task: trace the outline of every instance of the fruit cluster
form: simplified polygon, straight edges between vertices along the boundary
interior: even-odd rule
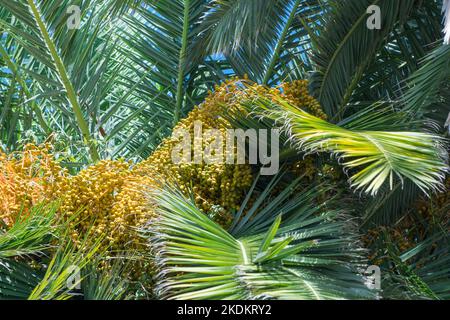
[[[51,154],[51,146],[48,144],[37,146],[30,144],[26,144],[21,152],[17,152],[7,155],[0,152],[0,221],[9,227],[13,224],[19,214],[26,214],[31,207],[39,202],[57,200],[61,195],[61,190],[65,189],[65,185],[67,181],[67,171],[61,167]]]
[[[253,178],[251,166],[247,164],[229,164],[222,162],[207,164],[202,160],[200,164],[195,162],[175,163],[171,157],[176,145],[180,145],[184,137],[176,134],[165,139],[162,143],[148,159],[138,164],[132,171],[135,176],[146,177],[150,176],[163,181],[171,180],[176,182],[182,191],[193,193],[196,204],[207,214],[212,214],[215,220],[226,226],[231,220],[230,210],[237,210],[252,182]],[[203,152],[203,145],[196,142],[194,133],[195,123],[201,123],[202,130],[217,129],[221,136],[222,141],[226,141],[226,130],[232,127],[222,116],[225,107],[230,108],[238,105],[243,96],[242,89],[236,81],[229,81],[215,88],[215,93],[210,93],[205,102],[194,108],[185,119],[181,120],[174,129],[174,132],[185,132],[190,135],[192,155]],[[227,156],[225,147],[223,153],[223,160]]]
[[[283,83],[280,87],[282,91],[285,98],[294,105],[300,107],[305,111],[323,120],[327,120],[327,115],[323,111],[321,107],[319,102],[313,97],[309,95],[308,86],[308,80],[297,80],[287,83]]]
[[[22,153],[8,155],[0,154],[1,173],[0,178],[0,218],[9,226],[23,207],[25,211],[32,205],[44,200],[49,201],[59,199],[61,203],[60,211],[63,216],[70,217],[73,231],[73,240],[78,241],[89,230],[96,235],[106,235],[107,244],[113,249],[123,249],[125,244],[138,243],[135,228],[143,224],[155,212],[146,195],[148,186],[155,186],[159,182],[173,181],[185,192],[192,192],[196,203],[203,211],[225,227],[231,222],[231,212],[238,209],[253,181],[252,166],[245,164],[213,163],[174,163],[172,157],[175,146],[179,145],[183,137],[174,134],[164,140],[149,158],[134,166],[124,160],[103,160],[71,177],[58,163],[51,154],[51,147],[47,145],[39,146],[27,145]],[[240,109],[242,101],[250,99],[257,94],[268,94],[267,90],[262,86],[247,83],[238,79],[232,79],[216,87],[214,93],[210,92],[205,101],[196,107],[174,129],[174,133],[184,129],[195,143],[194,133],[195,123],[201,123],[203,131],[210,129],[218,129],[224,142],[227,130],[233,127],[223,116],[227,109]],[[270,97],[281,97],[302,108],[319,116],[324,116],[317,102],[308,94],[306,81],[295,81],[290,84],[284,84],[269,92]],[[192,143],[192,153],[203,152],[203,144]],[[309,160],[302,167],[310,177],[313,164]],[[236,160],[236,148],[224,151],[224,157],[230,156]]]
[[[77,175],[69,177],[62,194],[60,212],[66,216],[71,218],[70,222],[74,231],[72,235],[73,239],[77,241],[89,231],[91,232],[93,237],[106,236],[105,243],[115,249],[120,249],[124,244],[131,240],[129,226],[135,226],[144,221],[143,216],[137,212],[134,212],[130,205],[130,211],[123,215],[120,215],[113,211],[114,204],[117,200],[117,196],[121,191],[124,184],[130,174],[130,164],[122,160],[104,160],[83,170]]]

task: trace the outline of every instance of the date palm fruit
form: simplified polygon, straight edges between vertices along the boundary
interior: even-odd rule
[[[64,216],[72,217],[73,239],[77,241],[90,227],[95,234],[106,236],[106,243],[114,249],[120,249],[131,242],[138,245],[139,241],[134,228],[141,226],[155,211],[144,196],[146,189],[159,183],[170,180],[178,184],[183,191],[192,191],[196,204],[200,209],[222,225],[227,226],[231,220],[230,212],[238,209],[253,181],[252,167],[246,164],[240,165],[220,163],[216,164],[174,164],[171,157],[174,146],[178,144],[181,138],[174,135],[165,139],[150,157],[132,168],[129,162],[121,160],[104,160],[81,171],[78,175],[70,176],[58,163],[51,154],[51,146],[47,144],[42,146],[27,145],[22,153],[8,156],[4,154],[0,154],[1,176],[1,217],[8,225],[24,206],[25,210],[39,201],[61,199],[61,212]],[[263,86],[252,84],[245,88],[240,80],[233,79],[215,87],[215,93],[210,92],[204,103],[198,105],[173,130],[186,129],[193,139],[194,122],[201,121],[203,129],[219,129],[225,140],[226,130],[233,127],[222,115],[226,108],[239,108],[242,101],[250,98],[254,92],[266,92]],[[281,96],[298,106],[325,118],[318,104],[307,92],[307,81],[295,81],[291,83],[286,83],[270,91],[271,95]],[[303,167],[311,174],[311,164],[307,161],[308,165]]]
[[[67,171],[63,169],[50,153],[51,149],[51,145],[47,144],[38,146],[31,144],[26,144],[21,152],[17,152],[7,155],[0,152],[0,219],[8,228],[12,225],[19,214],[26,214],[31,207],[43,201],[50,201],[58,199],[62,194],[61,190],[65,189],[65,185],[67,182]]]

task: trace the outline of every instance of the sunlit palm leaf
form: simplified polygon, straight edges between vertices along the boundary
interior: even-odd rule
[[[19,215],[11,228],[4,232],[0,231],[0,258],[7,258],[40,253],[49,248],[52,238],[56,235],[57,227],[57,214],[58,205],[54,204],[50,205],[41,204],[30,209],[30,212],[23,212]]]
[[[450,1],[448,0],[444,0],[443,6],[444,22],[445,23],[444,32],[445,36],[444,37],[444,43],[448,45],[450,44]]]
[[[88,244],[89,234],[86,235],[84,240],[80,244],[80,248],[71,240],[68,232],[60,241],[60,246],[48,264],[46,271],[39,283],[33,290],[28,297],[29,300],[65,300],[73,298],[73,290],[81,284],[83,274],[81,273],[89,264],[94,258],[96,254],[101,254],[100,247],[103,239],[100,237],[93,243]]]
[[[375,295],[364,286],[364,279],[357,271],[357,266],[362,266],[361,253],[357,247],[350,226],[345,227],[338,212],[328,211],[322,213],[310,201],[316,192],[298,194],[290,201],[285,202],[295,191],[296,181],[284,196],[284,205],[273,207],[268,205],[266,210],[260,201],[253,216],[248,222],[237,221],[242,224],[248,224],[247,231],[240,236],[234,236],[215,223],[197,208],[193,202],[174,190],[166,190],[157,196],[160,205],[159,216],[146,231],[153,235],[151,243],[155,251],[155,260],[160,270],[156,292],[161,298],[176,299],[318,299],[369,298]]]
[[[376,194],[387,179],[392,189],[395,175],[402,181],[405,177],[413,182],[424,191],[441,189],[443,180],[448,167],[445,161],[444,141],[442,137],[433,134],[414,132],[394,132],[351,130],[335,125],[311,115],[299,108],[279,99],[275,104],[261,97],[258,101],[251,102],[257,106],[254,113],[276,120],[298,150],[309,152],[326,152],[337,155],[345,169],[351,174],[350,181],[351,186],[373,195]]]

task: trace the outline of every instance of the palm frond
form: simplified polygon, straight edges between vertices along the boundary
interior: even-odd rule
[[[440,89],[450,77],[450,45],[441,45],[434,50],[423,60],[423,66],[411,76],[408,83],[409,88],[404,97],[406,111],[410,113],[413,118],[424,114],[431,113],[433,109],[429,107],[440,100]],[[450,108],[446,108],[448,112],[450,112]]]
[[[56,236],[57,232],[57,215],[58,204],[45,205],[44,203],[31,208],[30,212],[22,212],[16,220],[12,227],[8,230],[3,232],[0,229],[0,258],[8,258],[42,253],[44,250],[49,249],[52,238]]]
[[[140,69],[147,72],[143,81],[145,86],[141,88],[152,93],[155,98],[152,102],[153,106],[163,112],[169,123],[164,124],[170,126],[175,123],[190,110],[197,103],[201,102],[209,89],[213,87],[214,81],[222,71],[220,62],[216,64],[205,61],[188,61],[189,49],[196,38],[197,34],[194,27],[204,13],[208,9],[206,2],[199,0],[178,0],[174,2],[153,1],[136,9],[133,13],[123,17],[127,27],[122,31],[122,38],[128,45],[123,49],[134,53],[130,57],[132,62]]]
[[[256,0],[252,1],[232,0],[225,1],[219,0],[214,0],[209,2],[209,7],[198,24],[203,50],[207,53],[215,54],[220,53],[224,54],[232,52],[243,46],[250,45],[256,45],[258,36],[268,31],[269,24],[267,19],[274,14],[274,11],[282,5],[286,5],[286,1],[278,1]]]
[[[251,108],[251,104],[256,105],[255,113],[263,117],[267,117],[276,121],[291,140],[297,150],[314,153],[319,152],[326,152],[337,155],[345,169],[352,174],[349,180],[351,186],[370,194],[375,195],[386,180],[389,180],[389,184],[392,190],[395,175],[401,182],[405,178],[410,180],[425,192],[431,190],[438,190],[442,188],[442,182],[448,169],[445,159],[444,139],[440,136],[427,133],[411,132],[389,132],[377,131],[349,130],[315,117],[279,98],[276,103],[272,103],[262,96],[259,100],[249,103]]]
[[[407,1],[390,0],[386,1],[358,0],[330,1],[329,8],[323,16],[323,21],[313,29],[319,32],[310,32],[314,46],[312,59],[316,70],[311,79],[312,92],[322,105],[325,112],[331,117],[340,120],[342,115],[340,114],[351,96],[356,85],[382,46],[383,42],[399,21],[404,21],[411,11],[414,5],[414,1]],[[380,7],[382,26],[381,30],[370,30],[367,26],[368,15],[367,10],[372,4]]]
[[[393,243],[388,244],[388,254],[395,268],[385,276],[387,285],[385,294],[387,298],[430,299],[449,299],[450,280],[450,269],[449,267],[450,257],[448,249],[449,243],[448,235],[441,230],[422,241],[412,248],[404,252],[400,253]],[[402,288],[399,293],[396,287]]]
[[[126,39],[122,38],[123,34],[132,30],[125,22],[128,16],[143,5],[140,1],[96,0],[83,1],[79,4],[82,16],[79,29],[71,30],[67,29],[66,21],[69,16],[65,10],[73,3],[67,0],[61,1],[34,1],[23,0],[14,2],[8,1],[0,10],[0,25],[3,31],[0,40],[0,45],[3,49],[2,58],[6,52],[9,57],[7,68],[16,74],[18,91],[22,87],[26,95],[20,105],[31,115],[30,124],[44,128],[39,138],[43,142],[50,132],[55,132],[63,139],[71,141],[71,150],[79,162],[86,162],[87,158],[95,159],[113,156],[128,156],[132,158],[147,155],[169,131],[167,124],[173,122],[173,117],[167,114],[168,105],[163,109],[153,101],[162,94],[167,97],[166,86],[161,86],[152,91],[147,78],[151,68],[141,68],[142,58],[137,54],[139,50],[129,50]],[[33,120],[33,112],[39,115]],[[140,61],[137,65],[132,61]],[[161,130],[154,130],[155,126]]]
[[[14,259],[0,259],[0,300],[26,300],[30,294],[43,278],[44,272],[31,267],[27,263],[15,261]]]
[[[311,66],[307,52],[311,48],[307,30],[301,20],[307,21],[305,25],[310,25],[321,16],[323,2],[315,0],[278,0],[274,1],[260,0],[235,0],[231,1],[212,1],[208,9],[201,18],[197,27],[198,38],[193,42],[188,59],[193,60],[210,55],[224,57],[230,64],[234,72],[241,77],[245,75],[254,81],[267,84],[275,84],[282,81],[304,78]]]
[[[94,258],[94,255],[100,253],[100,246],[103,240],[101,236],[91,245],[87,246],[89,235],[88,233],[78,247],[70,238],[68,234],[61,240],[61,245],[48,264],[46,271],[41,280],[29,295],[28,300],[65,300],[73,298],[74,294],[73,292],[74,288],[80,285],[83,279],[81,274]],[[74,281],[68,282],[73,278]]]
[[[444,27],[444,43],[448,45],[450,44],[450,1],[448,0],[444,0],[443,6],[444,22],[445,26]]]
[[[113,260],[110,267],[105,268],[101,268],[100,262],[105,261],[105,257],[100,256],[93,259],[94,261],[85,267],[83,274],[85,274],[81,283],[83,298],[85,300],[120,300],[125,297],[128,287],[127,281],[124,277],[125,272],[128,267],[126,261],[122,261],[120,257]]]
[[[150,224],[146,231],[153,235],[151,242],[155,252],[155,261],[160,270],[157,280],[156,294],[161,298],[176,299],[320,299],[367,298],[376,296],[364,284],[364,277],[358,272],[358,268],[363,266],[362,252],[358,249],[349,224],[340,219],[340,213],[332,210],[318,211],[316,206],[310,201],[315,192],[295,193],[295,186],[291,186],[281,198],[291,198],[281,208],[263,204],[262,199],[267,198],[265,193],[257,200],[259,212],[254,214],[251,219],[236,216],[238,224],[248,224],[245,232],[240,232],[241,236],[235,236],[218,225],[196,207],[193,202],[174,189],[161,191],[157,196],[160,206],[158,218]]]
[[[54,204],[42,204],[32,207],[29,212],[23,212],[17,217],[13,226],[6,231],[0,231],[0,297],[3,299],[27,299],[30,294],[44,277],[44,272],[29,265],[29,256],[37,257],[49,252],[52,247],[51,242],[57,238],[58,233],[58,226],[56,213],[58,206],[55,202]]]

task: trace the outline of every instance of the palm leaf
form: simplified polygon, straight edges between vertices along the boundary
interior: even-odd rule
[[[325,112],[331,117],[335,117],[338,121],[343,116],[339,114],[351,96],[356,85],[382,46],[383,42],[399,21],[404,21],[411,11],[414,5],[414,1],[404,1],[392,0],[384,1],[378,0],[374,1],[370,0],[347,0],[345,1],[330,1],[328,11],[323,15],[324,20],[316,27],[320,30],[316,33],[310,32],[314,46],[312,59],[316,70],[311,79],[311,87],[314,95],[322,105]],[[378,5],[381,11],[382,30],[370,30],[367,26],[368,15],[366,10],[371,5]]]
[[[195,206],[193,202],[174,189],[161,191],[157,196],[160,207],[160,215],[146,232],[150,232],[152,246],[155,252],[155,261],[160,270],[155,291],[158,297],[172,299],[324,299],[349,298],[368,298],[376,296],[364,286],[364,279],[356,269],[362,262],[359,250],[355,246],[356,242],[350,230],[339,218],[340,214],[333,211],[317,212],[317,207],[313,205],[309,193],[299,194],[280,208],[259,206],[261,213],[257,213],[247,223],[239,221],[247,226],[241,236],[234,236],[212,221]],[[294,187],[289,194],[282,197],[286,200],[295,193]],[[278,230],[277,226],[279,221],[278,214],[282,214],[282,220]],[[268,223],[267,227],[261,224],[262,220]]]
[[[351,130],[346,129],[313,116],[279,98],[275,104],[261,96],[260,100],[249,103],[257,106],[255,113],[263,117],[267,117],[276,121],[291,139],[295,148],[300,151],[313,152],[327,152],[338,156],[345,169],[351,172],[350,182],[351,186],[373,195],[377,193],[385,181],[389,179],[389,184],[392,190],[395,175],[402,181],[406,177],[424,191],[435,190],[442,188],[442,182],[448,169],[445,160],[446,154],[443,148],[444,141],[442,137],[433,134],[413,132],[394,132]]]
[[[74,295],[73,290],[75,286],[81,285],[82,277],[82,273],[89,264],[94,258],[97,253],[101,255],[100,246],[104,237],[98,238],[94,243],[87,246],[89,236],[89,232],[80,244],[79,248],[71,240],[68,232],[60,241],[60,247],[54,254],[47,267],[46,271],[41,280],[28,297],[28,300],[64,300],[71,299]],[[68,281],[74,276],[76,272],[80,272],[74,282],[68,285]]]
[[[95,257],[92,262],[87,266],[85,268],[84,272],[85,276],[81,284],[83,297],[84,300],[120,300],[124,298],[128,288],[128,284],[124,276],[128,267],[126,262],[122,261],[124,259],[116,258],[111,263],[111,267],[101,269],[100,262],[105,261],[105,257]]]
[[[45,205],[44,203],[31,208],[29,213],[22,212],[16,220],[12,227],[8,231],[0,232],[0,259],[41,253],[50,247],[50,243],[52,239],[57,233],[57,215],[58,204]]]
[[[448,236],[441,229],[420,242],[414,247],[404,252],[400,253],[393,243],[388,244],[388,255],[394,266],[393,271],[388,272],[386,276],[386,285],[385,295],[387,298],[430,299],[438,300],[441,299],[449,299],[450,277],[450,270],[449,266],[450,258],[448,250],[449,241]],[[396,288],[400,287],[402,289],[399,293]]]
[[[448,0],[444,0],[443,6],[444,20],[445,24],[444,31],[445,36],[444,37],[444,43],[448,45],[449,43],[450,45],[450,3]]]
[[[156,92],[149,89],[145,76],[150,72],[132,61],[141,59],[134,50],[130,50],[121,35],[130,30],[124,21],[113,13],[119,13],[124,20],[134,9],[138,10],[140,1],[96,0],[82,1],[79,5],[82,13],[80,29],[68,31],[66,23],[68,16],[65,9],[73,3],[69,1],[29,1],[22,0],[5,4],[0,10],[0,25],[5,32],[0,39],[0,44],[9,57],[8,70],[17,70],[16,77],[20,85],[26,93],[27,100],[22,103],[29,113],[41,110],[43,121],[37,116],[38,124],[46,132],[37,137],[42,141],[46,139],[48,133],[53,131],[59,134],[59,139],[72,140],[71,151],[81,163],[86,161],[84,150],[89,145],[90,158],[95,160],[101,157],[129,155],[137,149],[136,145],[145,146],[144,150],[132,156],[147,155],[168,132],[167,122],[173,121],[172,116],[166,116],[167,105],[163,108],[153,102],[154,97],[165,91],[165,87],[158,87]],[[154,131],[155,127],[165,128],[165,130]]]
[[[433,50],[424,60],[423,66],[411,76],[408,83],[409,88],[404,97],[407,112],[410,112],[412,117],[420,116],[424,114],[431,113],[432,108],[429,107],[434,103],[438,102],[440,98],[440,89],[446,80],[450,78],[450,45],[442,45]],[[450,108],[447,108],[447,112],[449,112]],[[446,116],[445,112],[442,113]]]
[[[42,271],[37,270],[31,267],[26,262],[19,262],[12,259],[0,259],[0,299],[3,300],[11,299],[16,300],[25,300],[42,279],[44,275]]]
[[[27,258],[31,256],[37,257],[48,251],[52,248],[51,241],[57,238],[58,231],[56,215],[58,204],[53,204],[47,205],[41,204],[31,208],[28,213],[22,212],[13,225],[9,230],[0,233],[0,297],[3,299],[27,299],[30,294],[43,278],[44,272],[30,266]]]

